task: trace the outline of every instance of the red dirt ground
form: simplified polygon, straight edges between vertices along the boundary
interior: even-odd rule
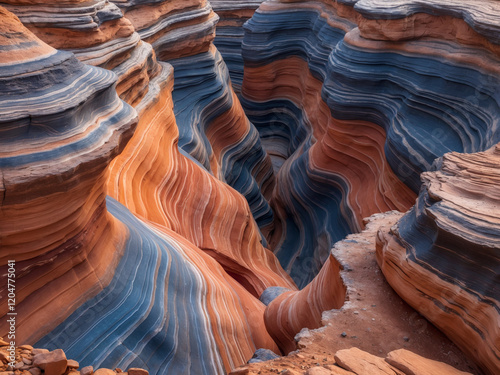
[[[448,338],[398,296],[385,280],[375,260],[375,236],[379,227],[391,227],[402,214],[397,212],[372,215],[368,220],[367,228],[361,233],[349,235],[346,239],[335,244],[332,252],[344,267],[342,275],[348,290],[348,300],[341,309],[328,311],[323,314],[323,327],[316,330],[303,329],[296,337],[298,350],[276,360],[244,366],[233,374],[303,374],[310,368],[317,366],[328,367],[335,364],[334,355],[338,350],[355,347],[383,358],[391,351],[402,348],[407,349],[427,358],[447,363],[460,370],[477,374],[481,373]]]

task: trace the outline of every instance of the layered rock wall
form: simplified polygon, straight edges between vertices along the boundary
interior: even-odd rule
[[[197,163],[177,149],[177,132],[172,107],[173,73],[170,65],[156,62],[151,48],[141,41],[131,52],[130,57],[136,56],[138,46],[146,46],[146,69],[132,69],[137,74],[146,73],[147,78],[133,108],[118,98],[115,84],[120,78],[110,71],[82,64],[69,52],[59,52],[44,44],[22,26],[12,14],[2,10],[3,57],[2,126],[2,239],[2,265],[12,258],[16,259],[18,291],[16,308],[20,317],[17,324],[17,340],[35,342],[50,348],[61,348],[84,364],[111,367],[144,367],[156,373],[223,373],[245,362],[259,346],[279,351],[265,329],[263,318],[264,306],[255,296],[269,285],[295,286],[271,253],[260,245],[260,234],[244,198],[209,174]],[[129,206],[132,212],[110,197],[106,198],[106,190]],[[142,186],[144,172],[155,177]],[[117,72],[132,77],[133,71],[120,68]],[[111,164],[112,158],[125,147],[123,154]],[[175,195],[188,200],[180,204],[173,199]],[[6,320],[2,319],[1,331],[7,332]],[[139,124],[126,148],[139,115]],[[147,212],[140,211],[144,202],[150,206]],[[105,171],[110,163],[112,171],[108,179]],[[201,182],[210,188],[205,191],[198,189]],[[216,212],[225,201],[226,212]],[[223,269],[234,270],[234,278]],[[138,219],[133,212],[152,222]],[[206,225],[209,231],[197,232]],[[169,210],[176,207],[179,216]],[[207,205],[198,205],[203,198]]]
[[[219,15],[220,19],[217,25],[214,43],[217,48],[220,52],[229,70],[232,86],[236,94],[240,95],[244,72],[244,62],[242,56],[242,43],[244,35],[244,23],[252,17],[255,11],[264,0],[237,1],[217,0],[212,0],[211,3],[215,12]]]
[[[257,348],[288,352],[294,349],[294,335],[304,327],[320,327],[322,311],[342,306],[346,293],[336,260],[328,254],[334,242],[363,227],[363,217],[388,209],[408,210],[421,186],[420,173],[431,169],[434,159],[452,150],[473,155],[447,154],[425,178],[417,204],[389,234],[380,233],[379,264],[395,289],[470,354],[489,374],[498,370],[498,285],[496,171],[499,135],[499,76],[498,3],[473,1],[465,8],[460,2],[348,0],[338,1],[266,1],[241,29],[260,1],[213,2],[222,20],[214,47],[218,16],[207,1],[102,1],[24,2],[4,0],[6,8],[18,15],[29,31],[10,12],[0,10],[0,162],[2,203],[0,213],[1,266],[16,258],[18,283],[19,340],[62,349],[85,365],[146,368],[155,373],[220,374],[246,362]],[[269,292],[275,299],[266,306],[257,299]],[[8,284],[1,275],[0,295]],[[1,320],[0,335],[9,327]]]
[[[0,263],[4,267],[10,259],[15,259],[17,272],[16,284],[17,334],[25,340],[32,341],[47,333],[65,317],[67,313],[110,283],[114,269],[123,253],[127,235],[127,228],[106,211],[105,171],[112,158],[118,154],[132,135],[137,119],[136,111],[118,98],[115,88],[116,76],[111,72],[81,64],[71,53],[58,51],[39,41],[33,34],[23,27],[17,18],[1,8],[1,71],[0,140],[1,144],[0,161],[2,180],[1,238],[2,248]],[[7,275],[2,273],[2,295],[6,295]],[[2,303],[0,313],[3,317],[7,312],[7,304]],[[2,318],[1,331],[7,332],[7,320]]]
[[[270,204],[275,216],[274,230],[269,236],[269,243],[284,267],[301,287],[315,276],[333,243],[362,227],[362,218],[374,213],[391,209],[408,210],[420,186],[419,175],[430,168],[434,159],[449,151],[470,152],[485,150],[499,141],[498,120],[498,42],[493,35],[497,28],[495,20],[499,10],[496,2],[473,2],[469,9],[458,4],[404,2],[388,5],[382,2],[362,1],[269,1],[263,3],[245,27],[243,46],[245,73],[242,89],[242,102],[247,114],[259,131],[265,149],[271,156],[277,177]]]
[[[423,185],[416,204],[389,232],[384,231],[378,232],[377,259],[386,278],[396,292],[446,334],[465,352],[475,359],[487,373],[495,374],[500,367],[499,286],[500,261],[499,222],[500,210],[498,189],[499,179],[500,147],[498,145],[485,152],[470,154],[451,153],[436,161],[433,171],[424,173],[422,177]]]

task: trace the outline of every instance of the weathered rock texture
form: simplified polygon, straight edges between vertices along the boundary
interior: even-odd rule
[[[275,218],[274,231],[268,236],[269,244],[300,287],[305,286],[319,270],[332,244],[346,235],[362,228],[362,218],[377,212],[393,209],[405,211],[412,205],[420,186],[419,174],[430,168],[434,159],[449,151],[476,152],[490,148],[500,140],[498,128],[499,95],[499,43],[494,35],[498,30],[499,3],[493,1],[468,3],[464,7],[458,2],[382,2],[362,1],[266,1],[245,26],[245,35],[242,47],[245,64],[245,75],[242,87],[242,103],[250,119],[259,130],[264,147],[271,156],[277,174],[276,183],[270,202]]]
[[[426,375],[471,375],[471,373],[461,371],[441,362],[430,360],[405,349],[400,349],[390,352],[385,359],[361,350],[355,347],[339,350],[332,356],[319,353],[311,358],[304,355],[300,352],[295,352],[286,357],[282,357],[276,360],[244,366],[230,373],[230,375],[278,374],[293,375],[355,375]]]
[[[500,367],[499,297],[500,251],[500,197],[498,189],[500,178],[498,167],[500,163],[500,148],[498,145],[485,152],[469,154],[449,153],[436,161],[434,171],[422,174],[423,185],[416,205],[389,231],[380,232],[377,247],[378,261],[385,276],[396,292],[446,334],[489,373],[496,374]]]
[[[43,41],[55,48],[71,52],[82,62],[114,71],[118,76],[117,91],[121,98],[131,105],[136,105],[147,92],[149,82],[158,72],[158,66],[154,61],[154,55],[150,45],[141,41],[140,37],[128,19],[124,18],[122,12],[110,1],[94,0],[83,3],[79,1],[56,2],[38,1],[31,3],[20,2],[12,0],[7,0],[1,3],[9,10],[17,15],[23,23],[27,27]]]
[[[137,121],[136,111],[118,98],[115,88],[116,76],[111,72],[82,64],[70,53],[55,50],[39,40],[21,24],[16,17],[1,8],[0,41],[0,171],[2,178],[2,204],[0,212],[0,235],[2,247],[0,262],[3,271],[9,259],[16,260],[16,287],[17,335],[25,341],[30,342],[48,332],[80,304],[109,284],[127,238],[126,227],[106,211],[105,169],[130,138]],[[0,295],[7,296],[7,273],[1,272]],[[4,318],[8,307],[2,298],[0,314]],[[7,332],[7,318],[0,321],[0,331]]]
[[[136,368],[130,368],[125,372],[118,368],[114,370],[103,368],[99,368],[95,372],[93,366],[84,367],[80,369],[80,365],[77,361],[67,358],[65,352],[59,349],[52,351],[46,349],[34,348],[30,345],[20,345],[16,347],[13,353],[13,359],[14,366],[11,366],[10,359],[6,359],[11,349],[9,344],[0,338],[0,373],[4,375],[39,375],[43,374],[50,375],[116,375],[120,373],[124,375],[149,375],[147,370]]]
[[[331,254],[319,273],[312,282],[300,291],[285,291],[270,302],[267,307],[265,313],[265,321],[267,329],[275,341],[284,353],[288,353],[296,348],[294,337],[303,328],[318,328],[322,326],[322,312],[340,308],[344,304],[346,296],[346,288],[340,274],[341,265]]]
[[[35,342],[48,348],[64,348],[68,355],[85,365],[113,367],[144,367],[155,373],[222,373],[246,362],[259,346],[279,351],[264,327],[264,305],[256,298],[260,291],[273,284],[296,288],[272,254],[259,244],[260,234],[244,198],[203,170],[201,166],[179,152],[171,99],[172,71],[170,64],[157,64],[152,53],[153,74],[134,109],[118,98],[115,88],[117,76],[110,71],[82,64],[69,52],[56,51],[36,38],[11,14],[2,9],[1,72],[2,83],[0,116],[2,149],[0,164],[2,169],[1,264],[6,266],[8,259],[16,259],[16,282],[17,340]],[[179,216],[166,216],[166,210],[176,204],[152,206],[143,221],[111,197],[105,198],[107,190],[130,206],[133,212],[140,214],[140,204],[156,202],[156,190],[175,196],[168,189],[177,190],[179,199],[188,198],[179,208]],[[143,186],[144,195],[122,198],[141,190],[142,170],[149,167],[164,173]],[[211,256],[210,241],[219,243],[222,255]],[[140,119],[134,134],[121,156],[112,163],[112,158],[125,147],[137,123],[138,113]],[[236,269],[234,279],[215,260],[218,256],[227,270]],[[180,226],[182,208],[190,221]],[[6,319],[1,319],[0,331],[8,332]],[[225,202],[226,212],[212,213],[220,208],[220,201]],[[2,273],[2,296],[8,283]],[[205,225],[208,230],[203,234],[193,229]],[[198,188],[201,184],[212,186],[208,192]],[[2,303],[0,314],[5,317],[7,305]],[[110,163],[112,172],[108,179],[105,171]],[[167,180],[174,185],[160,190]],[[179,173],[181,178],[175,179],[169,173]],[[199,205],[201,198],[207,201],[204,207]],[[217,193],[222,201],[212,200]]]
[[[18,339],[54,349],[61,348],[84,365],[115,367],[143,367],[156,374],[171,373],[222,374],[246,362],[258,348],[287,352],[294,349],[294,336],[302,327],[319,328],[323,311],[342,306],[346,291],[339,274],[339,264],[329,254],[331,246],[345,235],[363,229],[363,217],[389,209],[408,210],[420,188],[420,174],[430,169],[434,159],[450,151],[478,153],[499,143],[499,4],[491,1],[397,1],[389,3],[375,0],[310,1],[266,1],[243,27],[260,1],[213,1],[222,18],[218,40],[222,55],[213,44],[219,17],[207,0],[27,1],[6,0],[2,3],[22,20],[0,7],[0,242],[0,294],[5,296],[7,260],[16,259],[16,302]],[[496,149],[480,154],[445,156],[438,172],[427,174],[417,204],[390,234],[380,234],[379,262],[398,292],[472,355],[485,370],[495,374],[499,367],[497,205],[495,167],[499,163]],[[8,331],[6,319],[1,319],[0,335]],[[49,372],[63,371],[62,358]],[[7,314],[7,304],[0,305],[0,318]],[[432,178],[443,175],[438,189]],[[457,190],[460,202],[447,196]],[[432,201],[454,202],[449,208]],[[468,349],[464,338],[470,338],[474,345]]]
[[[215,12],[219,15],[220,19],[216,28],[216,35],[214,43],[221,54],[229,70],[232,86],[236,94],[240,95],[244,72],[244,63],[241,52],[244,33],[243,24],[252,17],[255,11],[264,0],[247,0],[245,1],[212,0],[211,3]]]

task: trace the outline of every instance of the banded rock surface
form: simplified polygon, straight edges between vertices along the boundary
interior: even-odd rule
[[[4,175],[2,214],[8,219],[0,232],[9,254],[22,254],[21,310],[27,313],[34,295],[60,296],[39,309],[40,317],[23,321],[21,331],[33,338],[49,332],[40,342],[51,347],[63,346],[95,365],[136,365],[157,372],[223,373],[246,361],[258,346],[279,350],[264,328],[264,306],[256,298],[271,285],[291,289],[269,305],[265,319],[272,337],[287,352],[291,334],[305,325],[317,325],[323,310],[343,303],[342,290],[325,282],[335,271],[327,252],[335,241],[363,227],[362,218],[378,211],[409,209],[420,186],[418,174],[430,168],[435,157],[451,150],[474,153],[498,143],[498,42],[495,38],[496,3],[478,2],[466,9],[457,2],[444,6],[439,1],[385,4],[377,1],[266,1],[246,27],[242,53],[246,63],[241,104],[230,82],[230,75],[241,76],[240,60],[228,69],[213,42],[217,17],[207,1],[115,1],[104,1],[25,4],[7,0],[8,5],[37,36],[56,47],[73,51],[80,60],[115,72],[80,65],[72,55],[51,49],[23,30],[4,39],[4,74],[7,90],[19,91],[19,111],[4,107],[0,157]],[[67,88],[87,73],[97,84],[69,92],[63,101],[50,78],[23,80],[24,67],[53,70]],[[242,36],[240,26],[254,2],[232,2],[236,10],[226,35]],[[22,107],[27,87],[42,99],[31,107]],[[299,291],[268,249],[268,243],[303,291]],[[5,12],[6,30],[20,26]],[[498,317],[494,313],[480,322],[486,326]],[[92,129],[109,129],[105,137]],[[281,320],[291,314],[290,328]],[[114,95],[114,81],[119,95],[129,106]],[[91,331],[85,328],[99,315]],[[228,54],[237,54],[237,41]],[[168,357],[149,354],[169,352]],[[221,15],[231,19],[232,10]],[[228,4],[216,2],[220,10]],[[312,306],[304,305],[312,295]]]
[[[1,3],[9,10],[18,16],[23,23],[27,27],[42,40],[54,48],[71,52],[81,61],[88,64],[111,70],[118,75],[117,90],[120,97],[128,103],[135,106],[147,94],[150,79],[154,78],[160,70],[150,45],[141,41],[140,37],[129,20],[123,17],[122,12],[112,3],[106,0],[94,0],[86,2],[76,1],[54,2],[40,1],[32,3],[25,3],[12,0],[6,0]]]
[[[0,118],[2,149],[0,160],[3,184],[2,189],[1,231],[2,249],[0,264],[4,267],[9,259],[16,258],[16,285],[17,339],[52,348],[61,348],[85,365],[116,367],[144,367],[155,373],[223,373],[248,360],[258,346],[279,351],[265,329],[263,319],[264,305],[232,277],[209,255],[167,227],[141,220],[112,198],[106,198],[106,169],[114,156],[123,149],[137,123],[137,111],[118,98],[115,88],[117,77],[112,72],[82,64],[70,53],[55,50],[42,42],[20,24],[17,18],[2,8],[0,70],[2,81]],[[144,108],[154,108],[154,103],[171,115],[170,88],[171,69],[162,64],[163,69],[138,108],[142,120],[153,114]],[[251,233],[256,224],[248,221],[248,205],[245,213],[235,212],[245,218],[242,235]],[[270,270],[276,282],[294,287],[282,270],[284,278]],[[279,270],[279,264],[268,251],[266,259]],[[2,295],[7,285],[6,274],[2,273]],[[6,318],[0,324],[1,332],[8,332]],[[191,168],[203,171],[198,165],[189,161]],[[3,305],[0,315],[5,318],[7,305]],[[176,145],[174,131],[169,143]],[[142,134],[139,126],[133,137]]]
[[[0,260],[3,270],[9,259],[16,259],[16,288],[17,336],[27,343],[48,332],[65,317],[67,313],[110,283],[113,271],[121,256],[127,233],[126,227],[105,210],[105,171],[109,162],[122,150],[137,124],[137,115],[134,109],[120,100],[115,91],[116,76],[111,72],[81,64],[71,53],[58,51],[43,43],[24,27],[14,15],[0,7],[0,46],[0,172],[2,176],[2,203],[0,213],[0,235],[2,246]],[[7,295],[7,273],[1,273],[1,295]],[[0,332],[8,332],[6,318],[0,322]],[[5,317],[8,307],[6,303],[0,307],[0,315]],[[40,304],[40,295],[45,295],[45,300]]]
[[[494,33],[499,5],[495,1],[473,2],[467,8],[455,2],[391,2],[363,1],[264,1],[250,21],[245,24],[245,35],[242,47],[245,69],[241,100],[247,114],[259,131],[265,150],[271,155],[277,178],[270,202],[275,217],[274,230],[268,238],[270,246],[299,286],[304,287],[318,272],[332,245],[347,234],[362,229],[362,218],[374,213],[395,209],[405,212],[412,204],[420,186],[419,175],[430,168],[434,159],[449,151],[475,152],[487,149],[500,140],[498,125],[499,98],[498,45]]]
[[[399,295],[452,339],[462,350],[473,358],[489,374],[496,374],[500,369],[500,304],[499,300],[500,248],[499,236],[500,228],[499,178],[500,146],[496,146],[484,152],[469,154],[450,153],[437,160],[434,171],[422,174],[423,185],[416,205],[387,232],[379,232],[377,244],[377,260],[387,280]]]
[[[217,0],[212,0],[211,3],[215,12],[219,15],[220,19],[216,28],[216,37],[214,40],[214,44],[220,52],[224,61],[228,67],[233,89],[238,96],[241,92],[241,86],[244,74],[244,62],[242,56],[242,43],[244,35],[243,24],[252,17],[255,11],[264,0],[237,1]]]
[[[247,119],[231,86],[228,70],[220,54],[212,43],[215,36],[215,26],[219,18],[213,11],[209,2],[202,0],[189,1],[135,1],[116,2],[144,41],[151,43],[159,59],[173,64],[175,77],[173,91],[174,111],[179,131],[179,147],[195,161],[202,164],[204,168],[220,180],[227,183],[246,197],[253,215],[259,226],[271,231],[273,216],[268,201],[274,181],[274,176],[269,157],[263,150],[256,129]]]

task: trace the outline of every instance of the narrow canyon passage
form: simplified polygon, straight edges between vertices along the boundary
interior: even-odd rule
[[[0,214],[0,265],[17,260],[17,340],[53,350],[61,348],[83,366],[117,368],[144,367],[153,374],[224,374],[247,362],[258,348],[285,355],[296,348],[295,334],[324,325],[323,312],[341,308],[352,291],[342,272],[348,261],[341,261],[331,247],[351,234],[362,233],[366,217],[395,209],[403,214],[378,232],[370,250],[389,283],[403,299],[441,330],[488,375],[499,368],[499,211],[497,186],[500,98],[499,5],[494,2],[458,2],[403,0],[388,4],[378,0],[254,1],[159,0],[26,2],[4,0],[0,14],[0,162],[2,203]],[[7,319],[0,320],[0,336],[8,331]],[[0,317],[6,317],[8,305],[1,305]],[[6,291],[2,272],[0,294]]]

